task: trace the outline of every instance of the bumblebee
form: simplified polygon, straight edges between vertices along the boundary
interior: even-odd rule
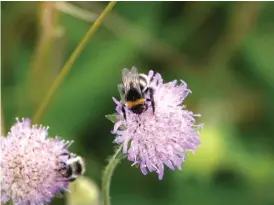
[[[68,160],[64,163],[62,168],[58,170],[59,172],[60,173],[70,182],[74,181],[76,179],[80,176],[84,174],[85,170],[85,165],[84,160],[79,156],[75,156],[77,155],[66,153],[61,154],[68,157]]]
[[[152,109],[153,109],[153,113],[155,112],[154,91],[149,85],[151,80],[147,75],[143,74],[138,74],[137,68],[136,67],[132,67],[130,71],[126,68],[123,69],[122,74],[122,91],[124,95],[124,98],[125,106],[134,113],[139,115],[141,114],[148,109],[147,101],[151,101]],[[149,94],[149,99],[145,99],[145,95]],[[125,114],[125,110],[123,109],[124,114]]]

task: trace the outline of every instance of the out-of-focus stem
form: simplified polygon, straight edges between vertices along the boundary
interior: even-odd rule
[[[42,101],[41,105],[39,106],[37,111],[35,114],[33,119],[34,123],[37,123],[45,111],[49,103],[55,92],[64,79],[67,75],[70,70],[70,69],[82,51],[89,40],[95,33],[99,27],[102,23],[107,14],[111,11],[114,6],[115,6],[116,2],[110,2],[106,7],[87,32],[86,34],[71,55],[61,70],[61,71],[51,86],[45,97]]]
[[[105,169],[104,174],[103,172],[102,185],[102,195],[103,205],[111,205],[110,198],[110,189],[111,179],[114,171],[116,167],[121,160],[122,158],[122,154],[121,152],[122,148],[122,144],[115,152],[113,156],[111,158],[108,164]]]
[[[38,13],[39,20],[38,39],[35,50],[28,78],[27,91],[27,99],[29,104],[34,107],[39,103],[41,99],[46,92],[48,87],[52,84],[53,78],[53,71],[56,67],[53,62],[56,55],[56,49],[60,41],[59,40],[58,30],[59,26],[59,11],[54,8],[54,2],[39,2],[38,4],[39,8]]]
[[[87,10],[85,10],[76,6],[71,3],[67,2],[56,2],[54,7],[60,11],[75,17],[88,22],[94,22],[96,19],[98,15]]]
[[[232,54],[243,42],[243,41],[255,24],[258,17],[258,14],[261,2],[239,2],[235,8],[235,9],[231,11],[231,16],[228,22],[227,27],[224,33],[209,53],[209,65],[214,68],[209,71],[214,73],[221,68],[219,65],[224,64],[229,60]]]
[[[195,61],[185,54],[180,53],[163,41],[156,38],[147,31],[141,27],[136,25],[132,22],[123,18],[115,12],[112,12],[107,20],[103,23],[106,29],[110,31],[115,35],[120,38],[128,40],[141,51],[152,58],[162,61],[167,61],[171,64],[182,65],[187,64],[201,64],[198,62],[193,62]],[[88,22],[92,22],[95,14],[87,9],[80,8],[68,2],[59,2],[55,7],[59,10],[74,17]],[[101,10],[101,5],[94,3],[92,7],[96,9],[93,10]],[[145,42],[149,41],[149,47]],[[135,37],[138,36],[138,38]]]

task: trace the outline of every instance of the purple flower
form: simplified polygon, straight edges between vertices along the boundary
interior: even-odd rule
[[[126,119],[124,117],[122,109],[123,106],[122,101],[117,101],[114,97],[113,99],[116,104],[116,117],[118,121],[115,124],[112,133],[116,135],[115,142],[123,145],[123,153],[127,155],[128,159],[133,162],[133,165],[138,164],[143,174],[145,175],[149,172],[156,172],[160,181],[163,177],[164,173],[164,164],[173,171],[176,167],[181,170],[182,163],[184,162],[186,155],[186,151],[195,152],[200,144],[199,132],[196,128],[202,127],[202,125],[195,125],[195,121],[194,117],[199,116],[194,114],[190,111],[186,110],[182,104],[185,98],[191,91],[187,89],[187,85],[182,80],[178,86],[177,80],[163,84],[163,79],[159,73],[154,74],[154,71],[149,71],[148,76],[150,79],[154,75],[154,77],[149,86],[154,89],[155,110],[155,114],[153,114],[151,103],[147,100],[148,109],[140,115],[135,114],[125,107]],[[149,96],[145,96],[145,98],[149,98]]]
[[[70,146],[71,142],[62,140],[57,137],[55,138],[48,138],[48,128],[41,126],[33,125],[32,127],[29,119],[23,119],[20,122],[17,118],[17,122],[12,126],[10,131],[6,137],[0,137],[1,147],[1,202],[5,203],[11,199],[14,203],[14,204],[23,205],[27,204],[34,205],[49,203],[51,199],[57,193],[63,190],[67,190],[68,182],[58,169],[64,168],[64,164],[69,157],[61,154],[68,153],[67,148]]]

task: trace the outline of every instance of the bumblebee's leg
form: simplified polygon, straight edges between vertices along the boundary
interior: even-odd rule
[[[63,167],[61,167],[55,171],[60,172],[62,172],[60,171],[66,170],[66,165],[62,165],[64,164],[60,165]],[[65,175],[61,173],[60,173],[63,177]]]
[[[69,159],[71,158],[71,154],[67,152],[63,152],[65,153],[60,154],[60,156],[68,156],[68,160]]]
[[[67,164],[65,162],[61,161],[60,164],[61,164],[61,168],[60,168],[56,171],[60,171],[66,168]],[[63,153],[59,155],[62,156],[67,156],[69,160],[71,157],[70,153],[66,152]]]
[[[74,177],[72,178],[71,178],[67,181],[72,182],[76,180],[76,178]]]
[[[154,79],[157,73],[155,71],[154,73],[150,80],[151,81]],[[157,79],[156,84],[157,86],[159,82],[159,81]]]
[[[154,92],[153,88],[148,88],[148,89],[150,93],[150,98],[153,111],[153,114],[155,114],[155,105],[154,96]]]
[[[66,163],[61,161],[60,164],[60,168],[56,170],[59,172],[62,170],[65,170],[67,168],[67,164]]]
[[[122,106],[122,110],[124,119],[126,120],[126,112],[124,106]]]
[[[64,198],[65,192],[65,190],[60,190],[60,192],[59,192],[62,198],[63,196]]]
[[[70,154],[67,152],[63,152],[65,153],[60,154],[60,156],[65,156]]]

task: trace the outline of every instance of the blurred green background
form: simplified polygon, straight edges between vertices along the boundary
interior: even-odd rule
[[[198,152],[188,157],[182,171],[171,171],[166,169],[164,179],[159,182],[155,173],[144,176],[126,160],[119,165],[114,174],[111,189],[112,201],[114,205],[175,205],[179,204],[200,205],[236,204],[243,205],[274,205],[274,45],[274,3],[270,2],[118,2],[79,57],[68,75],[55,94],[40,122],[50,126],[50,136],[58,135],[76,141],[70,149],[86,158],[87,164],[86,176],[100,187],[101,175],[108,158],[113,152],[113,137],[110,133],[113,126],[104,116],[114,112],[115,107],[111,97],[118,97],[117,85],[120,81],[122,68],[136,66],[140,72],[147,72],[151,69],[162,73],[165,80],[184,79],[193,93],[185,101],[187,108],[203,115],[197,122],[204,122],[205,126],[201,133],[202,143]],[[2,98],[1,104],[2,114],[1,121],[5,128],[5,133],[14,122],[16,117],[32,117],[61,68],[92,23],[108,2],[15,2],[1,2],[1,27],[2,71],[1,76]],[[66,204],[66,199],[54,199],[53,204]]]

